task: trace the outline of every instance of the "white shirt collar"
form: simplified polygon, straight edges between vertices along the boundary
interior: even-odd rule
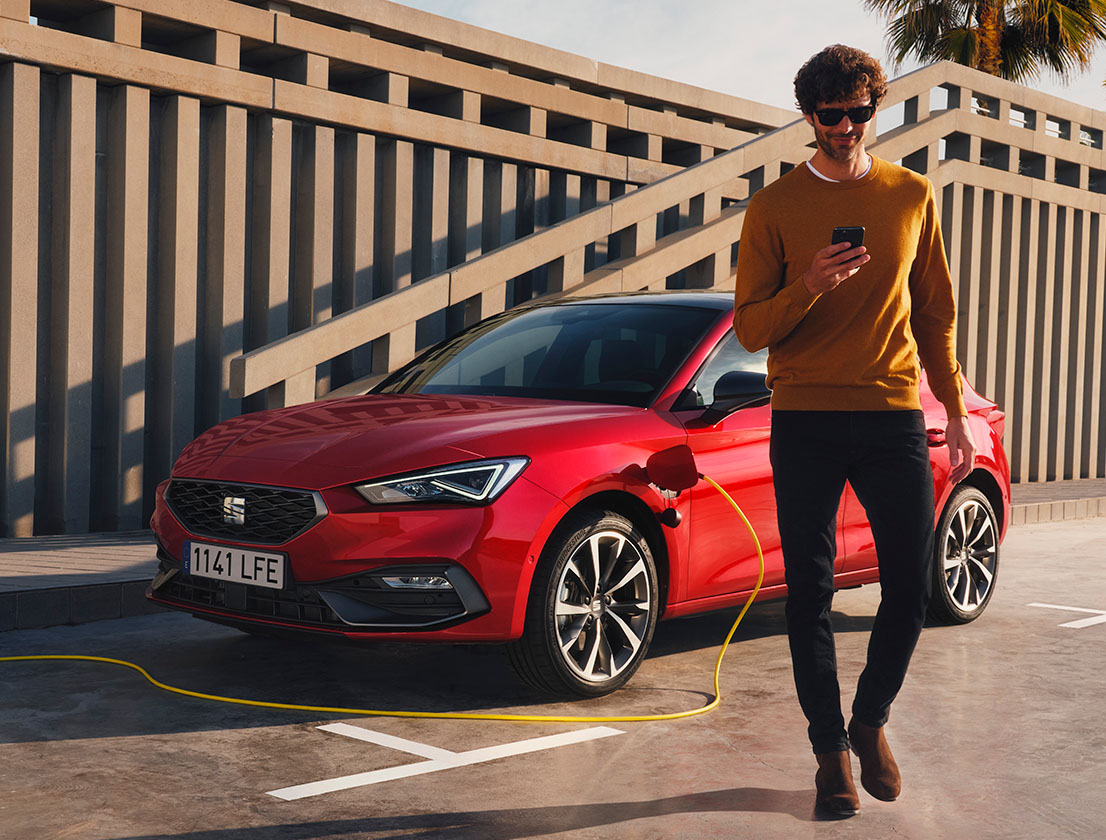
[[[839,183],[840,179],[833,179],[828,177],[817,170],[808,159],[805,164],[812,173],[822,180],[834,183]],[[870,172],[873,163],[873,159],[871,155],[868,155],[868,164],[864,172],[860,174],[856,180],[864,177]]]

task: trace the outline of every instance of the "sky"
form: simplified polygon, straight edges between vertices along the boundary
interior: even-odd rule
[[[533,0],[398,0],[405,5],[611,64],[793,110],[792,80],[801,63],[828,44],[844,43],[864,50],[881,60],[892,78],[919,66],[909,63],[894,71],[884,43],[885,21],[864,9],[861,0],[838,0],[835,4],[810,0],[776,0],[768,3],[745,0],[560,0],[538,3]],[[1091,69],[1065,86],[1046,74],[1031,85],[1039,90],[1101,110],[1106,110],[1106,49],[1098,50]]]

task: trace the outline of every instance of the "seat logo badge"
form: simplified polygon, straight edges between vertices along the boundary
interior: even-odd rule
[[[236,525],[245,525],[245,517],[246,499],[239,497],[229,497],[224,497],[222,510],[224,523]]]

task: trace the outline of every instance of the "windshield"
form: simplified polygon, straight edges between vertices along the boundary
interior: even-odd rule
[[[642,407],[649,405],[719,316],[719,311],[691,306],[613,302],[589,302],[538,307],[491,318],[432,348],[386,379],[373,391],[380,393],[462,394],[521,397],[617,404]]]

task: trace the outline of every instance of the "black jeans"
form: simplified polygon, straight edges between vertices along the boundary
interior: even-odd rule
[[[882,596],[869,639],[866,665],[860,677],[852,708],[853,715],[861,724],[883,726],[904,678],[925,618],[930,591],[934,532],[934,492],[923,414],[919,411],[773,411],[770,450],[787,587],[786,620],[799,702],[809,722],[808,733],[815,753],[841,751],[850,747],[842,714],[830,611],[834,590],[836,516],[846,480],[850,482],[870,521],[877,552]]]

